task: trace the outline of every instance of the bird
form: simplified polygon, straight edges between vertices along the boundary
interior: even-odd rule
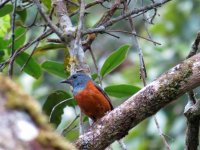
[[[72,75],[68,78],[68,79],[61,82],[62,83],[66,83],[72,86],[72,92],[75,99],[82,112],[90,118],[95,122],[104,116],[104,115],[110,111],[112,111],[114,108],[112,104],[110,99],[104,90],[90,78],[87,74],[83,73],[77,73]],[[122,140],[118,140],[118,142],[123,150],[127,150],[126,146]]]
[[[72,75],[68,78],[68,79],[61,82],[62,83],[66,83],[72,86],[72,92],[75,99],[82,112],[87,116],[93,120],[93,122],[94,122],[101,118],[108,112],[113,110],[113,106],[110,99],[103,89],[90,78],[87,74],[83,73],[76,73]]]

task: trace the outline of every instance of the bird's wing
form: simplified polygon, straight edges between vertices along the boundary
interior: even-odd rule
[[[103,94],[108,101],[111,107],[111,110],[115,109],[114,108],[112,104],[110,99],[106,93],[99,85],[94,82],[94,84],[98,90],[102,93],[103,93]]]

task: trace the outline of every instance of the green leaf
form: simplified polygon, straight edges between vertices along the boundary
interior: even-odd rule
[[[24,9],[16,12],[18,16],[16,16],[16,21],[14,22],[18,25],[25,24],[27,16],[27,11],[29,10],[26,9]],[[29,13],[29,12],[28,11],[28,13]],[[33,15],[33,14],[32,13],[32,15]]]
[[[67,48],[63,45],[65,44],[51,44],[53,43],[49,44],[36,48],[36,51],[35,49],[34,54],[37,54],[51,50],[55,50]]]
[[[21,27],[17,27],[15,30],[15,37],[14,46],[14,50],[18,49],[19,47],[23,46],[24,43],[26,39],[26,33],[25,35],[26,29]],[[11,43],[12,43],[10,38],[9,43],[8,47],[7,45],[8,49],[8,52],[10,55],[11,51],[11,45],[12,47]]]
[[[122,46],[118,49],[112,53],[108,57],[105,61],[101,69],[100,73],[102,77],[103,77],[112,71],[122,63],[125,59],[127,55],[129,47],[131,46],[128,45],[124,45]]]
[[[14,7],[10,4],[8,4],[6,5],[0,9],[0,17],[2,17],[12,12],[13,8]]]
[[[0,49],[0,62],[2,62],[4,57],[5,53],[4,51]]]
[[[127,97],[131,96],[140,90],[140,88],[136,86],[124,84],[119,84],[121,85],[113,85],[105,87],[104,89],[106,92],[107,93],[111,96],[119,98]]]
[[[51,8],[51,1],[49,0],[42,0],[42,3],[48,8],[49,12]]]
[[[93,80],[96,80],[98,78],[98,74],[97,73],[93,73],[91,76]]]
[[[7,49],[10,41],[8,40],[3,39],[5,38],[0,37],[0,49]],[[9,49],[10,49],[10,48],[9,47]]]
[[[17,29],[16,27],[15,34],[15,42],[14,46],[15,50],[23,45],[26,39],[26,33],[25,35],[26,29],[25,28],[19,27]]]
[[[40,65],[31,57],[29,61],[26,65],[24,69],[24,73],[25,72],[33,77],[37,79],[41,76],[42,73]],[[18,56],[16,58],[16,60],[15,58],[17,64],[22,67],[27,61],[30,55],[24,52],[22,53]]]
[[[67,78],[69,75],[69,73],[65,73],[64,64],[62,63],[57,62],[53,61],[46,61],[42,63],[41,67],[48,72],[55,75],[63,78]]]
[[[61,115],[63,114],[63,110],[66,106],[75,107],[76,103],[74,99],[70,99],[71,97],[71,95],[66,92],[61,90],[58,90],[54,92],[49,95],[43,106],[43,110],[49,117],[51,114],[50,122],[55,124],[57,127],[61,121]],[[67,100],[68,99],[70,100]]]
[[[0,37],[5,37],[5,35],[7,35],[10,31],[10,26],[11,28],[10,22],[11,20],[10,15],[6,15],[2,17],[0,17]]]

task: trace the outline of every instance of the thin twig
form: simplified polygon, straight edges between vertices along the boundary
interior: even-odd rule
[[[153,24],[153,22],[157,14],[157,8],[154,8],[154,13],[150,20],[150,23]],[[151,3],[155,3],[155,1],[154,0],[150,0],[153,2]]]
[[[90,3],[85,6],[85,9],[87,9],[94,6],[98,4],[101,4],[105,1],[107,0],[97,0],[95,1],[94,1]],[[77,14],[80,10],[78,9],[75,11],[68,15],[71,17]]]
[[[102,32],[118,39],[121,37],[118,36],[113,34],[106,31]]]
[[[161,137],[163,142],[164,142],[165,145],[167,150],[171,150],[171,149],[166,139],[164,134],[163,133],[162,129],[160,127],[159,123],[157,119],[156,114],[154,116],[153,115],[154,121],[159,132],[160,136]]]
[[[98,19],[100,20],[96,23],[97,24],[93,26],[98,27],[104,24],[109,21],[119,7],[122,0],[115,0],[112,6],[111,5],[111,9],[110,7],[109,10],[105,12],[101,18],[102,19]]]
[[[136,36],[134,35],[137,35],[133,22],[132,18],[129,16],[128,18],[131,28],[133,34],[134,32],[133,37],[134,42],[135,40],[136,47],[138,51],[140,63],[140,76],[143,82],[144,86],[146,86],[146,82],[145,79],[147,76],[146,69],[144,61],[143,54],[142,50],[139,44],[139,42]],[[125,12],[125,13],[128,12],[128,7],[126,2],[124,2]]]
[[[33,49],[31,53],[28,58],[24,64],[21,68],[20,72],[22,72],[30,60],[34,53],[36,49],[39,44],[39,41],[37,41],[36,44]]]
[[[11,56],[12,56],[14,52],[15,40],[15,24],[16,10],[17,0],[15,0],[14,3],[14,5],[12,15],[12,24],[11,22],[12,29],[12,33],[11,48]],[[8,72],[9,75],[12,79],[13,71],[13,64],[14,66],[13,62],[11,63],[9,63],[9,67]]]
[[[144,13],[143,16],[144,27],[147,34],[150,40],[151,39],[152,41],[152,38],[148,30],[148,22],[149,24],[147,17],[146,18],[146,13]],[[144,0],[142,0],[142,5],[143,7]],[[154,44],[156,45],[155,42]]]
[[[62,132],[62,135],[64,135],[68,132],[69,128],[73,125],[71,124],[75,124],[74,123],[79,117],[79,115],[76,115],[76,116],[67,127],[64,128]]]
[[[25,67],[28,63],[33,55],[36,49],[39,44],[39,40],[34,47],[30,55],[27,60],[21,68],[21,73]],[[45,32],[47,28],[47,26],[45,26],[43,32]],[[53,12],[53,7],[52,10],[50,14],[50,16],[51,16]],[[37,14],[35,19],[36,21],[37,16]]]
[[[0,68],[1,70],[6,67],[6,65],[10,64],[8,63],[13,63],[13,62],[16,57],[17,56],[31,46],[41,40],[47,37],[53,33],[54,32],[50,29],[47,30],[47,31],[43,33],[38,37],[34,40],[32,41],[30,41],[21,47],[16,50],[15,51],[13,55],[7,60],[4,62],[0,64]]]
[[[155,41],[154,41],[151,39],[149,39],[145,37],[139,35],[132,32],[121,30],[105,30],[108,32],[118,32],[128,34],[134,35],[138,37],[146,40],[158,45],[161,45],[161,43],[159,43]]]
[[[106,28],[107,27],[112,25],[123,19],[135,14],[141,13],[142,14],[150,10],[161,6],[170,1],[172,0],[163,0],[165,1],[155,3],[141,8],[135,9],[131,11],[129,11],[115,18],[111,19],[104,24],[96,28],[92,28],[88,29],[84,32],[83,33],[83,34],[87,34],[91,33],[100,32],[104,31]]]
[[[161,137],[163,142],[164,142],[166,149],[169,150],[171,149],[170,146],[167,141],[165,137],[161,128],[160,127],[159,123],[157,119],[156,114],[153,116],[154,121],[160,136]],[[146,31],[148,35],[149,39],[152,39],[150,34],[147,28],[147,21],[148,21],[145,13],[143,14],[144,26]],[[143,80],[144,86],[146,86],[145,80],[144,77],[141,76]],[[145,72],[147,75],[146,71],[147,70],[142,70],[145,71]],[[143,0],[142,1],[142,7],[143,5]],[[143,58],[140,59],[145,60]],[[142,69],[141,67],[140,71]],[[143,73],[144,75],[144,72]]]
[[[60,39],[55,39],[49,38],[48,37],[47,42],[58,43],[62,43]]]
[[[15,37],[14,42],[15,42],[27,33],[29,29],[26,30],[26,31],[19,35],[20,36]],[[8,45],[9,48],[12,47],[12,41],[11,44]]]
[[[102,4],[105,0],[97,0],[95,1],[94,1],[90,3],[85,6],[86,9],[96,5],[98,4]]]
[[[57,107],[65,102],[66,102],[73,99],[73,97],[66,99],[62,101],[55,105],[51,111],[49,118],[49,123],[51,120],[52,115],[56,108]]]
[[[50,20],[52,20],[52,18],[54,11],[54,7],[52,6],[49,16]]]
[[[139,42],[136,36],[134,34],[133,38],[135,42],[137,50],[138,50],[139,57],[140,63],[140,76],[143,82],[144,88],[146,85],[146,80],[147,74],[145,65],[144,61],[143,54],[142,50],[139,44]],[[170,147],[164,136],[162,131],[157,120],[156,116],[154,114],[154,117],[153,117],[157,128],[162,139],[167,149],[170,150]],[[136,30],[133,23],[133,20],[130,16],[128,17],[131,28],[132,29],[132,33],[138,34],[136,32]],[[128,6],[126,2],[124,2],[125,11],[128,11]]]
[[[96,72],[97,73],[100,85],[102,86],[102,81],[101,77],[99,73],[99,68],[98,68],[96,59],[92,49],[91,48],[90,46],[89,50],[92,57],[93,62],[95,66]]]
[[[37,0],[33,0],[36,5],[38,9],[38,10],[43,18],[51,29],[58,35],[60,39],[63,39],[62,34],[62,33],[58,27],[51,22],[50,18],[46,15],[41,6],[40,2]]]

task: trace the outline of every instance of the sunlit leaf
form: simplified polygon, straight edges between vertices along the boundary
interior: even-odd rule
[[[39,64],[31,57],[27,64],[26,65],[24,69],[24,73],[25,72],[33,77],[37,79],[41,76],[42,72]],[[28,55],[28,54],[24,52],[22,53],[18,56],[16,58],[16,60],[15,58],[17,64],[22,67],[27,61],[30,55]]]
[[[118,49],[109,55],[107,59],[105,61],[101,69],[100,73],[102,77],[103,77],[112,71],[122,63],[125,59],[127,55],[129,47],[131,46],[128,45],[124,45],[122,46]]]
[[[50,115],[50,122],[55,124],[57,127],[61,121],[61,116],[63,113],[63,109],[67,106],[75,107],[76,103],[74,99],[70,97],[72,96],[71,95],[64,91],[61,90],[57,90],[59,91],[56,91],[50,94],[45,102],[43,106],[43,110],[49,117]]]
[[[63,78],[68,78],[66,77],[70,75],[67,73],[65,73],[64,64],[59,62],[51,61],[46,61],[42,63],[41,67],[48,72],[55,75]]]
[[[105,87],[104,90],[111,96],[119,98],[127,97],[131,96],[140,90],[140,88],[136,86],[124,84],[119,84],[121,85],[113,85]]]
[[[67,3],[67,9],[69,13],[71,13],[77,10],[79,7],[75,5],[75,4],[79,4],[78,1],[79,0],[71,0],[71,2],[67,2],[66,5]],[[74,3],[74,4],[73,4],[73,3]]]
[[[9,33],[10,25],[11,27],[10,22],[10,16],[9,15],[5,15],[7,16],[0,17],[0,37],[4,37],[5,35]]]
[[[42,2],[48,9],[49,11],[51,8],[51,1],[49,0],[42,0]]]

